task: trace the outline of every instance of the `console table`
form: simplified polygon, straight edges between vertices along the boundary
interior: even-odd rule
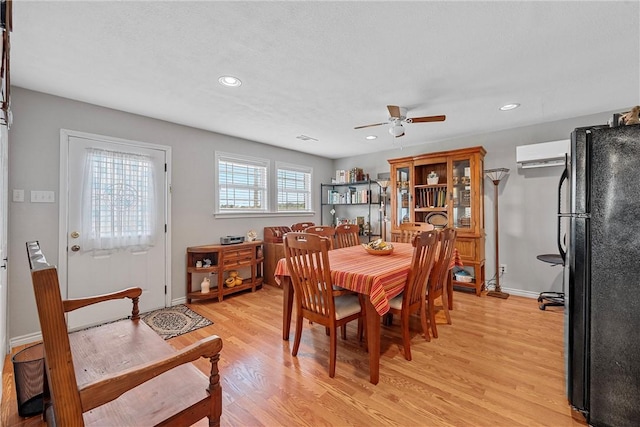
[[[217,298],[220,302],[227,295],[250,289],[254,292],[257,286],[261,286],[264,278],[263,265],[264,258],[263,241],[257,241],[245,242],[237,244],[225,245],[216,244],[190,247],[187,248],[186,273],[186,301],[190,304],[193,299],[212,299]],[[200,291],[200,283],[192,283],[193,273],[205,275],[201,277],[212,277],[210,292],[204,293]],[[224,281],[229,277],[229,273],[234,270],[239,272],[243,279],[243,283],[229,288]],[[205,260],[210,260],[211,264],[207,265]],[[202,264],[202,268],[195,266]]]

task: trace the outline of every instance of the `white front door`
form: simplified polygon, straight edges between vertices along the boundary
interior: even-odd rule
[[[167,231],[168,221],[168,183],[166,167],[170,153],[167,147],[126,141],[62,130],[61,135],[61,163],[65,162],[60,171],[66,171],[66,179],[61,179],[61,210],[63,205],[62,195],[66,195],[66,218],[61,214],[61,241],[60,262],[65,256],[66,268],[60,270],[66,274],[66,298],[76,298],[108,293],[135,286],[144,289],[138,305],[141,313],[166,306],[167,299],[165,295],[170,274]],[[131,302],[127,299],[93,305],[68,314],[68,325],[71,330],[125,317],[131,313]]]

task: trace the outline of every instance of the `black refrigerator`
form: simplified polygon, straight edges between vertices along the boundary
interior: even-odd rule
[[[569,212],[559,214],[569,222],[565,265],[565,290],[567,303],[565,327],[567,370],[567,390],[569,402],[574,408],[584,413],[588,423],[594,426],[640,426],[640,125],[614,127],[598,126],[577,129],[572,132],[570,160],[564,175],[569,179]]]

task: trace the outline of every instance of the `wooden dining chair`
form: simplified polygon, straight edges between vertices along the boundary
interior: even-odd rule
[[[399,229],[400,232],[396,236],[395,242],[409,243],[413,243],[412,242],[416,235],[420,234],[421,232],[433,230],[435,228],[432,224],[424,223],[416,223],[406,222],[400,224]]]
[[[299,222],[301,223],[296,223],[291,226],[291,231],[297,232],[301,232],[305,230],[307,228],[315,225],[315,223],[311,222]]]
[[[355,224],[342,224],[335,227],[335,232],[336,248],[341,248],[360,245],[359,230],[359,226]]]
[[[330,345],[329,373],[330,377],[335,377],[337,344],[337,328],[342,326],[354,320],[359,320],[358,335],[362,338],[361,320],[364,315],[360,298],[356,295],[341,295],[333,290],[328,256],[329,244],[327,239],[314,234],[290,232],[284,236],[285,255],[287,266],[294,288],[296,308],[296,329],[292,355],[297,356],[300,344],[304,317],[329,329]]]
[[[418,234],[414,241],[414,249],[412,259],[411,268],[406,283],[404,291],[399,295],[389,301],[390,307],[389,313],[395,314],[400,316],[400,320],[404,350],[406,360],[412,360],[410,348],[410,329],[409,324],[411,314],[421,310],[424,311],[425,297],[427,290],[427,280],[433,267],[439,235],[437,231],[432,230]],[[422,327],[424,334],[424,338],[428,341],[430,340],[429,336],[426,316],[421,316]]]
[[[450,272],[449,268],[455,245],[456,237],[456,230],[452,228],[447,228],[438,232],[440,238],[435,262],[429,277],[426,295],[426,310],[422,310],[421,315],[424,326],[427,316],[429,317],[428,321],[434,338],[438,338],[436,319],[435,320],[436,311],[435,300],[441,298],[442,305],[437,307],[443,310],[446,318],[447,324],[451,324],[451,318],[449,313],[447,288]]]
[[[328,239],[330,244],[329,248],[330,250],[334,249],[335,245],[335,234],[336,232],[334,227],[330,226],[315,226],[315,225],[305,229],[304,232],[307,233],[317,235],[324,237]]]

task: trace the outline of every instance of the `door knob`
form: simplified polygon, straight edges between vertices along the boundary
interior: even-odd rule
[[[79,232],[75,231],[73,231],[70,235],[70,237],[76,239],[80,236]]]
[[[75,252],[79,251],[80,250],[80,246],[78,245],[73,245],[71,248],[72,251]]]

